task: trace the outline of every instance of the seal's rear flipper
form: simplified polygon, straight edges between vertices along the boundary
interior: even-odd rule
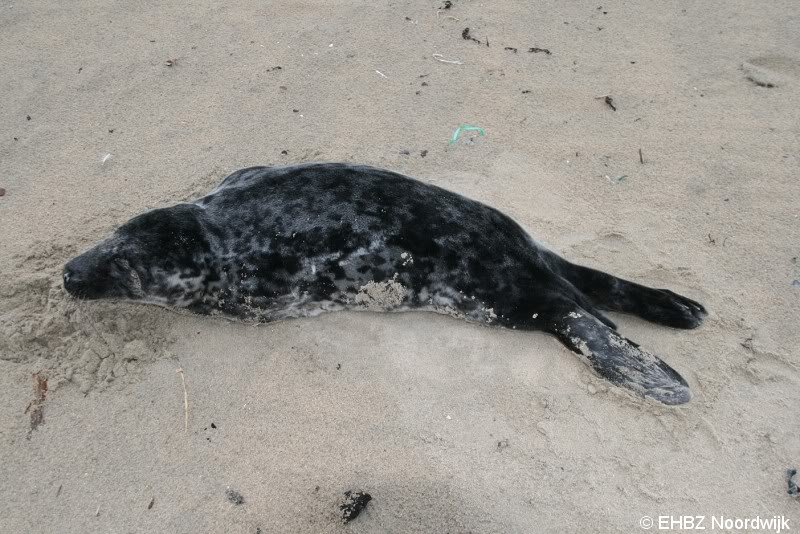
[[[580,291],[586,295],[595,307],[606,310],[633,314],[649,321],[666,326],[684,329],[693,329],[699,327],[708,313],[700,303],[666,289],[651,288],[622,279],[601,271],[562,261],[559,265],[562,275]]]
[[[673,369],[658,357],[642,350],[635,344],[608,327],[580,307],[568,313],[555,323],[553,333],[569,348],[584,357],[586,362],[600,375],[615,384],[629,389],[641,395],[669,405],[683,404],[690,400],[691,392],[685,380]]]

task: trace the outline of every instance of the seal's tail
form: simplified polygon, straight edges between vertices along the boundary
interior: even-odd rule
[[[564,261],[560,266],[561,275],[565,278],[587,297],[598,309],[629,313],[655,323],[676,328],[691,329],[698,327],[707,313],[704,307],[697,302],[668,290],[651,288],[625,280],[603,272]]]
[[[623,337],[580,307],[577,307],[555,321],[553,332],[568,348],[582,356],[585,361],[594,371],[614,384],[624,387],[638,394],[669,405],[683,404],[691,400],[691,393],[686,381],[666,363],[656,356],[640,349],[636,344]]]

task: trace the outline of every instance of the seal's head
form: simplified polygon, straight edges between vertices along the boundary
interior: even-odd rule
[[[108,238],[86,252],[74,258],[65,265],[63,274],[64,288],[74,297],[86,299],[119,298],[172,306],[185,307],[197,302],[205,291],[212,268],[210,264],[210,246],[203,220],[203,208],[192,204],[181,204],[168,208],[151,210],[132,219],[118,229]]]

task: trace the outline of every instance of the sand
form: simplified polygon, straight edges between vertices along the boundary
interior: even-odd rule
[[[800,7],[795,1],[659,2],[530,2],[455,0],[451,9],[436,13],[443,2],[244,2],[7,2],[0,6],[0,189],[0,361],[0,532],[187,532],[636,532],[643,516],[696,515],[735,518],[784,516],[800,529],[800,502],[788,496],[785,469],[800,465],[798,402],[800,379],[800,182]],[[668,409],[608,386],[551,336],[484,328],[432,314],[341,313],[256,327],[129,304],[76,302],[64,296],[59,277],[62,264],[138,212],[200,195],[238,167],[305,161],[350,161],[390,168],[486,202],[511,215],[540,240],[572,260],[650,285],[670,288],[705,303],[711,314],[698,331],[672,330],[616,315],[622,333],[662,357],[688,380],[696,398],[685,406]],[[337,509],[347,490],[364,490],[374,498],[360,516],[343,526]],[[454,146],[447,141],[461,123],[484,128],[485,136],[469,130]],[[184,392],[179,367],[187,384],[188,432],[184,428]],[[465,27],[479,43],[461,38]]]

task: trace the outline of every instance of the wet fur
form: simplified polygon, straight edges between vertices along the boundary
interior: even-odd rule
[[[596,371],[615,383],[671,405],[688,401],[690,394],[684,380],[666,364],[620,336],[602,310],[630,313],[660,324],[680,328],[697,328],[706,312],[700,304],[669,291],[649,288],[571,263],[537,244],[517,223],[495,209],[446,190],[392,172],[364,166],[341,164],[311,164],[287,167],[253,167],[232,173],[212,192],[192,203],[147,212],[126,223],[110,238],[65,266],[65,288],[76,296],[88,298],[118,297],[187,309],[200,314],[217,314],[262,322],[346,309],[364,309],[389,311],[428,310],[507,328],[545,331],[557,336],[567,347],[584,356]]]

